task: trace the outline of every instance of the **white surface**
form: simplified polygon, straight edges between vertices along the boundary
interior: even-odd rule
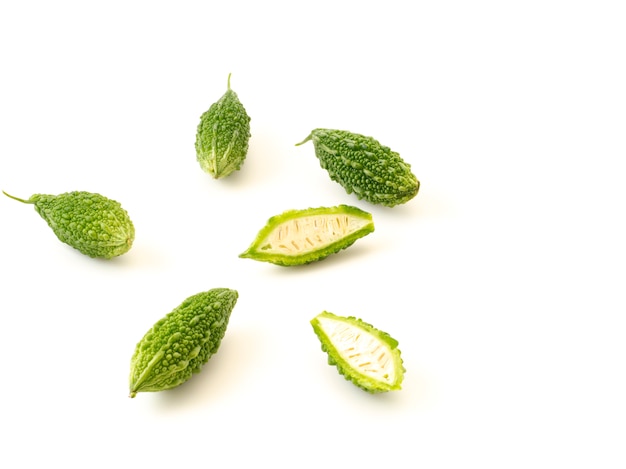
[[[136,224],[136,243],[128,254],[111,262],[91,260],[59,242],[33,209],[2,196],[0,203],[2,374],[0,407],[1,467],[173,467],[363,467],[430,468],[625,467],[624,274],[625,38],[623,1],[334,2],[105,2],[3,2],[0,11],[0,187],[15,196],[82,190],[100,192],[123,203]],[[225,286],[241,292],[222,346],[201,373],[177,390],[127,397],[128,364],[136,342],[155,321],[197,291]],[[319,166],[311,144],[295,147],[315,127],[342,128],[374,136],[406,158],[423,185],[417,198],[392,210],[370,205],[346,194]],[[287,209],[349,203],[372,212],[377,230],[342,253],[317,264],[290,269],[238,258],[270,216]],[[308,320],[323,310],[361,317],[398,338],[407,370],[402,392],[371,396],[352,386],[328,365]],[[224,92],[229,71],[232,85],[252,117],[250,151],[242,170],[223,181],[213,181],[195,162],[194,138],[199,116]]]

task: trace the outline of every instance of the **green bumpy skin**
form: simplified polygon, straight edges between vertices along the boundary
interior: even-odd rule
[[[226,288],[216,288],[190,297],[154,325],[137,344],[131,360],[131,368],[129,382],[131,399],[139,392],[156,392],[174,388],[189,380],[193,374],[200,372],[203,365],[216,353],[225,334],[231,313],[238,299],[238,291]]]
[[[355,317],[344,317],[325,311],[311,320],[312,326],[321,343],[321,349],[328,354],[328,364],[336,367],[339,373],[358,387],[372,394],[396,390],[400,390],[405,370],[397,341],[388,334]]]
[[[216,102],[201,116],[197,131],[195,144],[197,159],[202,169],[216,179],[225,177],[235,171],[240,169],[247,155],[251,135],[250,130],[250,118],[235,92],[230,87],[230,73],[228,79],[228,88],[224,95]]]
[[[127,212],[121,207],[120,203],[99,194],[81,191],[70,192],[57,195],[35,194],[26,200],[12,196],[3,191],[5,195],[20,202],[34,205],[35,209],[48,224],[60,241],[69,245],[89,257],[109,259],[123,254],[129,251],[132,246],[135,235],[134,226]]]
[[[382,145],[374,138],[342,130],[322,129],[318,128],[312,131],[306,139],[295,145],[301,145],[312,139],[315,152],[322,168],[326,169],[332,180],[342,185],[348,194],[355,193],[358,199],[364,199],[371,203],[390,207],[407,202],[418,194],[420,183],[412,172],[410,165],[403,160],[399,154]]]
[[[351,246],[356,240],[365,236],[374,231],[374,225],[371,214],[356,207],[345,205],[340,205],[333,207],[310,208],[302,210],[289,210],[270,218],[267,223],[259,232],[256,238],[247,250],[238,256],[242,258],[249,258],[254,260],[268,262],[282,266],[293,266],[306,264],[323,259]]]

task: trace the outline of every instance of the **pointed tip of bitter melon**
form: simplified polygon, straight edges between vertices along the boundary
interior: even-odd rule
[[[328,363],[335,366],[340,374],[360,388],[372,394],[396,390],[400,390],[405,370],[398,345],[398,341],[394,339],[388,334],[355,317],[344,317],[325,311],[311,320],[311,324],[321,343],[322,350],[328,354]]]
[[[251,250],[250,248],[245,251],[239,254],[238,257],[241,258],[253,258],[253,255]]]

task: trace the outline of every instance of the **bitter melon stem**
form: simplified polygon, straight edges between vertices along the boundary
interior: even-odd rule
[[[311,140],[312,138],[312,133],[308,135],[302,142],[295,144],[295,146],[299,146]]]
[[[228,78],[227,85],[227,89],[229,90],[231,89],[230,82],[231,74],[233,73],[229,73]]]
[[[10,198],[27,204],[32,204],[33,202],[29,200],[25,200],[11,195],[2,190],[3,193]]]

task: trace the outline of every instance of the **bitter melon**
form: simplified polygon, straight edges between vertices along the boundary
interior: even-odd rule
[[[247,250],[238,257],[268,262],[283,266],[303,265],[320,260],[352,245],[357,239],[361,238],[374,231],[374,225],[371,214],[356,207],[345,205],[341,205],[333,207],[310,208],[302,210],[289,210],[270,218],[264,228],[259,231],[256,238]]]
[[[343,130],[336,130],[319,128],[313,130],[306,139],[295,145],[301,145],[312,139],[316,155],[322,168],[326,169],[332,180],[341,184],[348,194],[355,193],[358,199],[364,199],[371,203],[390,207],[407,202],[416,196],[419,190],[420,183],[411,170],[411,166],[401,158],[399,154],[382,145],[375,138]]]
[[[250,118],[235,92],[230,87],[230,74],[228,75],[228,89],[219,100],[211,105],[209,109],[202,115],[197,129],[195,146],[197,159],[202,169],[216,179],[225,177],[235,171],[240,169],[247,155],[251,135],[250,130]]]
[[[122,208],[120,203],[97,193],[78,191],[70,192],[57,195],[39,194],[34,194],[27,200],[12,196],[3,191],[6,196],[27,204],[33,204],[35,209],[48,224],[60,241],[64,242],[89,257],[109,259],[123,254],[130,250],[134,240],[135,232],[134,226],[127,212]]]
[[[324,311],[311,320],[314,331],[320,340],[323,351],[327,353],[329,365],[335,366],[340,374],[357,386],[370,393],[378,393],[401,389],[405,370],[397,341],[388,334],[355,317],[343,317]]]
[[[202,367],[217,351],[225,334],[231,313],[238,299],[238,291],[226,288],[216,288],[189,297],[154,325],[137,344],[131,360],[130,383],[130,397],[135,397],[138,392],[153,392],[171,389],[180,385],[190,379],[194,373],[200,372]]]

